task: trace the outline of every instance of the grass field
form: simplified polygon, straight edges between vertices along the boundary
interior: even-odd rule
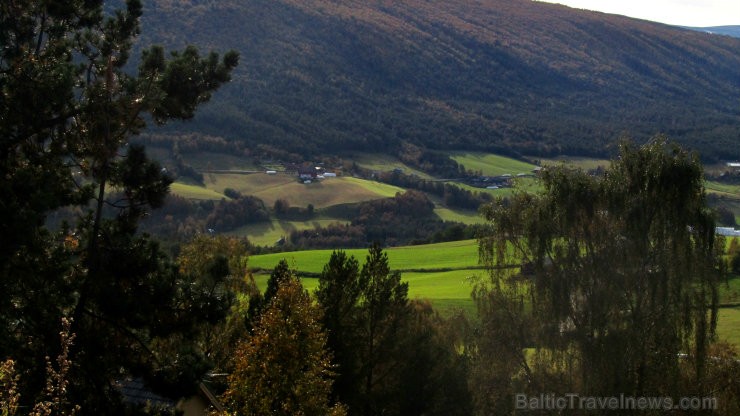
[[[706,181],[705,185],[707,192],[716,194],[721,195],[735,199],[740,199],[740,185],[732,184],[728,184],[710,181]]]
[[[346,221],[328,218],[319,218],[308,221],[287,221],[276,219],[272,219],[272,221],[247,225],[227,233],[229,235],[247,237],[251,243],[263,246],[272,246],[282,237],[288,237],[292,231],[298,231],[315,228],[317,226],[325,227],[335,222],[346,223]]]
[[[492,176],[497,176],[507,174],[515,175],[521,173],[531,173],[536,166],[532,164],[507,157],[488,153],[472,152],[455,152],[451,154],[451,158],[457,162],[465,166],[466,170],[480,171],[483,175]]]
[[[409,283],[409,298],[428,298],[444,315],[456,310],[462,310],[470,316],[475,316],[475,306],[470,296],[474,279],[485,275],[485,271],[478,267],[478,249],[476,240],[457,241],[436,244],[390,248],[386,250],[391,268],[402,271],[402,279]],[[728,306],[721,307],[719,312],[718,337],[740,347],[740,306],[734,306],[740,299],[740,276],[736,276],[720,286],[720,301]],[[249,264],[251,268],[270,269],[280,260],[285,258],[291,266],[299,272],[319,273],[331,255],[332,250],[313,250],[299,252],[277,253],[250,257]],[[318,286],[318,280],[314,277],[304,277],[302,281],[305,288],[311,292]],[[361,265],[367,254],[366,249],[353,249],[344,251],[356,257]],[[254,276],[259,286],[264,289],[268,275],[263,272]]]
[[[409,299],[426,299],[431,300],[435,307],[443,314],[449,314],[456,310],[464,310],[470,317],[476,314],[471,295],[474,276],[482,274],[482,270],[455,270],[443,272],[408,272],[402,273],[402,280],[409,283]],[[305,289],[312,293],[318,288],[318,278],[312,277],[302,277],[301,281]],[[265,272],[253,275],[260,290],[264,291],[269,275]]]
[[[232,188],[246,195],[253,195],[263,200],[268,206],[272,206],[275,200],[282,198],[287,200],[292,206],[304,207],[312,203],[316,209],[344,203],[353,203],[395,196],[396,192],[404,192],[403,188],[371,181],[350,177],[329,178],[322,181],[309,184],[300,183],[294,176],[285,174],[269,175],[261,173],[254,174],[205,174],[206,187],[178,182],[174,183],[171,188],[172,193],[193,199],[208,199],[217,200],[224,197],[222,193],[226,188]]]
[[[538,178],[530,177],[513,178],[514,183],[513,187],[494,189],[479,188],[457,182],[452,182],[456,185],[464,189],[474,192],[482,192],[487,193],[493,196],[497,196],[504,197],[509,196],[517,192],[523,191],[533,193],[537,193],[543,190],[540,180]]]
[[[584,157],[564,156],[553,158],[545,158],[531,157],[532,160],[539,159],[542,166],[563,165],[586,170],[596,169],[600,166],[605,168],[611,165],[611,161],[607,159],[599,159]]]
[[[442,221],[449,221],[460,222],[466,224],[482,224],[486,222],[484,218],[475,211],[455,210],[443,207],[437,204],[433,211]]]
[[[432,179],[432,176],[424,172],[409,166],[402,162],[396,157],[384,154],[368,153],[362,153],[346,158],[353,161],[363,168],[376,171],[384,172],[391,171],[397,168],[402,169],[404,174],[414,174],[424,179]]]
[[[471,316],[475,314],[474,305],[470,296],[472,289],[471,277],[481,275],[484,271],[476,268],[478,264],[478,249],[476,240],[461,241],[426,245],[391,248],[386,250],[391,268],[402,271],[402,279],[409,283],[409,298],[429,299],[441,313],[450,313],[454,310],[462,309]],[[251,268],[270,269],[282,259],[286,259],[291,266],[299,272],[319,273],[328,261],[333,250],[314,250],[251,256],[248,263]],[[364,264],[367,253],[367,249],[351,249],[344,252],[357,258],[360,264]],[[318,279],[311,277],[305,277],[301,280],[306,289],[313,293],[318,284]],[[263,272],[254,276],[259,287],[264,289],[268,275]]]
[[[457,269],[470,269],[478,266],[478,248],[476,240],[465,240],[461,241],[415,246],[393,247],[386,250],[389,260],[390,267],[395,270],[417,271],[426,270],[435,271]],[[251,268],[271,269],[282,259],[286,259],[298,272],[319,273],[327,262],[333,250],[311,250],[260,255],[250,257],[249,262]],[[362,264],[367,256],[367,249],[346,249],[346,254],[355,256]]]
[[[170,185],[171,193],[185,198],[197,200],[221,200],[222,198],[226,198],[222,193],[197,185],[179,182],[175,182]]]
[[[740,306],[734,307],[723,307],[719,309],[718,325],[717,330],[719,340],[723,340],[740,347]]]

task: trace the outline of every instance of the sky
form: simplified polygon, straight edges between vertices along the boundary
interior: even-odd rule
[[[622,15],[674,25],[685,26],[703,27],[729,25],[740,25],[740,0],[735,0],[541,0],[546,2],[563,4],[572,7]]]

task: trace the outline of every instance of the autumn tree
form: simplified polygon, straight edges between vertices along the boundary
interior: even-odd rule
[[[544,192],[540,195],[518,194],[506,200],[500,199],[483,210],[492,229],[480,242],[481,258],[490,271],[490,280],[477,288],[474,296],[482,322],[477,348],[476,398],[480,414],[511,412],[512,392],[542,393],[575,392],[591,396],[663,396],[708,394],[705,380],[709,346],[716,328],[718,296],[717,287],[723,272],[722,247],[715,238],[713,215],[706,205],[702,168],[696,156],[658,138],[640,148],[624,142],[618,157],[600,178],[566,168],[548,168],[543,175]]]
[[[129,139],[145,128],[147,120],[160,125],[171,120],[192,118],[198,105],[210,99],[212,93],[228,80],[239,59],[236,53],[200,55],[194,46],[169,54],[157,45],[144,50],[138,68],[126,71],[142,12],[140,0],[127,0],[120,11],[100,0],[46,1],[4,1],[0,6],[0,165],[2,203],[0,207],[0,316],[0,356],[12,356],[22,377],[21,398],[31,401],[43,391],[45,356],[58,356],[54,343],[62,316],[70,316],[76,341],[70,353],[74,365],[70,369],[69,400],[80,403],[84,414],[104,414],[120,400],[111,382],[119,377],[138,376],[163,384],[188,384],[203,371],[203,365],[180,356],[159,353],[157,345],[174,336],[184,340],[202,323],[219,321],[226,310],[200,282],[200,276],[182,274],[161,252],[156,241],[136,233],[138,222],[148,211],[162,204],[171,181],[158,164],[148,159],[142,147],[130,144]],[[59,229],[49,229],[44,225],[49,214],[63,207],[74,207],[77,213]],[[224,279],[225,275],[212,275],[208,279]]]
[[[269,300],[266,308],[262,313],[252,335],[245,340],[236,351],[234,371],[229,376],[229,388],[224,396],[231,410],[240,415],[300,415],[311,416],[342,415],[347,413],[342,405],[329,405],[329,398],[335,369],[331,361],[331,355],[326,347],[326,336],[321,325],[321,312],[295,276],[289,276],[279,280],[277,291]]]

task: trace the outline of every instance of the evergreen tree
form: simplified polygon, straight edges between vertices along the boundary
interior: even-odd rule
[[[399,387],[402,357],[401,350],[401,335],[410,313],[407,296],[408,284],[401,282],[400,272],[390,270],[387,255],[377,243],[370,248],[365,264],[359,272],[357,261],[343,252],[334,252],[321,274],[317,297],[324,312],[324,323],[329,333],[329,344],[338,359],[340,377],[334,391],[334,397],[347,404],[351,413],[364,415],[379,414],[398,414],[400,407]]]
[[[109,15],[111,8],[101,0],[1,2],[0,7],[0,158],[0,192],[4,197],[0,209],[0,327],[0,356],[13,356],[24,375],[21,398],[32,400],[43,390],[44,357],[58,355],[54,348],[61,316],[70,316],[76,341],[71,353],[69,399],[82,405],[84,414],[110,414],[120,397],[112,386],[118,377],[141,376],[165,390],[183,392],[205,370],[199,353],[187,342],[177,343],[179,352],[158,348],[173,338],[188,340],[200,323],[218,321],[228,308],[200,284],[201,276],[183,274],[162,255],[156,242],[136,233],[137,222],[150,210],[162,204],[171,180],[155,162],[149,161],[141,147],[130,145],[128,140],[144,128],[146,119],[161,124],[170,120],[192,118],[198,105],[208,100],[213,91],[227,81],[239,58],[235,52],[201,57],[194,46],[166,57],[163,49],[155,46],[145,50],[135,75],[124,71],[139,25],[142,7],[138,0],[126,0],[124,8]],[[57,231],[44,227],[49,214],[63,207],[76,207],[78,215]],[[206,278],[221,283],[226,276],[216,270]]]
[[[342,400],[351,397],[358,388],[356,369],[356,355],[357,335],[355,323],[358,299],[360,295],[359,278],[359,265],[354,256],[349,256],[343,251],[334,251],[319,277],[319,286],[316,292],[317,301],[323,310],[322,323],[327,332],[327,345],[334,354],[335,362],[338,366],[338,372],[337,381],[334,385],[334,400]]]
[[[360,291],[356,321],[358,336],[359,387],[360,396],[355,408],[363,415],[388,414],[398,414],[398,401],[394,394],[398,389],[400,378],[400,344],[398,340],[409,312],[408,299],[408,283],[401,282],[401,274],[397,271],[391,271],[387,255],[378,244],[373,244],[359,275],[359,285]]]

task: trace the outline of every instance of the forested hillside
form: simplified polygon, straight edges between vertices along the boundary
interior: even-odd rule
[[[461,148],[539,154],[605,154],[617,138],[625,134],[640,140],[661,132],[701,151],[705,158],[740,157],[740,115],[736,109],[740,90],[740,40],[639,20],[530,1],[503,0],[471,1],[396,1],[260,0],[182,1],[158,0],[146,3],[141,44],[158,43],[177,48],[189,43],[222,50],[236,48],[244,60],[230,85],[190,123],[159,131],[158,140],[183,134],[209,135],[211,143],[240,142],[237,148],[262,149],[279,148],[303,155],[347,149],[393,150],[404,141],[436,148]]]

